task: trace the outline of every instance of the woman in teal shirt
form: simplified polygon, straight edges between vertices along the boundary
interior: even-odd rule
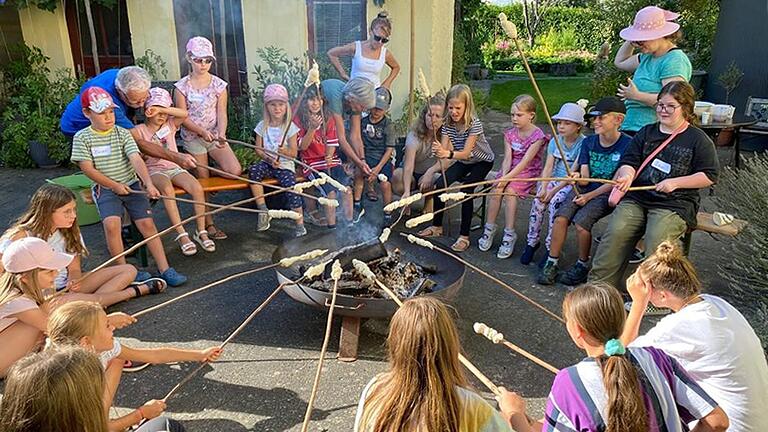
[[[675,45],[680,37],[680,25],[674,22],[680,15],[654,6],[648,6],[637,12],[632,26],[623,29],[620,33],[620,37],[625,40],[615,57],[614,63],[619,69],[633,73],[633,77],[629,79],[626,85],[619,85],[617,95],[625,101],[627,112],[626,117],[622,125],[622,131],[633,135],[645,125],[656,122],[656,113],[654,107],[657,101],[657,96],[662,87],[671,81],[689,81],[691,77],[692,67],[687,55]],[[641,51],[635,55],[635,49]]]

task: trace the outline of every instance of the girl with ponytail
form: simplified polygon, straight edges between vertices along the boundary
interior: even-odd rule
[[[681,432],[689,430],[686,423],[699,420],[693,431],[726,431],[729,421],[724,412],[673,358],[656,348],[626,348],[620,339],[626,321],[622,298],[618,291],[604,284],[586,284],[576,288],[565,297],[563,308],[567,331],[576,345],[587,353],[587,358],[575,365],[562,370],[556,375],[547,403],[543,431],[616,432],[639,432],[658,431]],[[501,402],[503,412],[506,406],[515,405],[509,399],[520,397],[506,393]],[[511,414],[513,426],[523,423],[515,420],[524,416],[524,412],[516,412]],[[534,430],[524,426],[516,428],[517,432]]]
[[[754,431],[768,431],[768,413],[765,409],[768,404],[768,364],[759,339],[752,328],[740,312],[722,298],[701,293],[701,284],[694,268],[677,244],[663,241],[654,252],[627,281],[627,287],[633,302],[622,337],[623,342],[636,346],[652,346],[663,350],[680,363],[706,392],[718,402],[729,418],[731,432]],[[649,303],[657,307],[668,308],[675,312],[659,321],[646,335],[638,337],[643,312]]]

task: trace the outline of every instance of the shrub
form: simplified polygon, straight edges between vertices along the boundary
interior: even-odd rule
[[[135,64],[146,70],[152,78],[153,81],[158,81],[167,79],[168,71],[167,64],[163,58],[150,49],[147,49],[143,56],[137,57],[135,60]]]
[[[505,59],[493,60],[491,63],[491,69],[499,71],[511,71],[515,70],[516,65],[519,63],[517,59],[511,58],[507,58]]]
[[[465,70],[467,62],[465,46],[466,42],[463,32],[458,27],[454,32],[453,50],[452,59],[451,84],[465,82]]]
[[[722,276],[730,282],[733,292],[731,300],[742,311],[762,340],[764,349],[768,349],[768,281],[765,277],[768,273],[768,220],[765,216],[768,212],[768,170],[768,156],[761,155],[747,160],[739,171],[729,168],[724,169],[718,186],[718,191],[715,200],[719,209],[733,214],[738,218],[747,220],[748,224],[741,234],[739,240],[731,243],[728,258],[720,267]]]
[[[608,96],[615,95],[620,83],[625,83],[630,74],[615,68],[612,58],[605,58],[597,59],[593,70],[590,91],[590,100],[596,101],[603,97]]]

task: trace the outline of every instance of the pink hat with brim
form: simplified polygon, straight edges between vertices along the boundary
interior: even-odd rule
[[[671,35],[680,29],[680,24],[668,21],[667,17],[667,13],[675,15],[656,6],[647,6],[636,13],[633,25],[620,31],[620,37],[625,40],[633,42],[646,41],[658,39]]]
[[[270,84],[265,88],[264,93],[263,99],[265,104],[266,104],[272,101],[280,101],[288,103],[288,93],[286,89],[283,85],[277,84]]]
[[[4,252],[2,258],[2,263],[5,270],[10,273],[21,273],[36,269],[59,270],[65,268],[72,262],[74,255],[57,252],[44,240],[34,237],[25,237],[11,243]]]
[[[674,21],[680,18],[681,14],[674,12],[668,10],[662,9],[664,13],[665,19],[668,21]]]
[[[155,106],[159,106],[167,108],[172,106],[172,99],[170,94],[167,90],[158,87],[154,87],[149,90],[149,97],[145,103],[145,107]]]

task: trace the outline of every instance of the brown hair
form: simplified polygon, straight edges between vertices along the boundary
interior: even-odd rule
[[[595,359],[603,372],[603,381],[607,398],[606,432],[646,432],[648,428],[648,413],[643,400],[638,373],[626,354],[609,356],[603,355]],[[563,313],[567,321],[574,320],[595,343],[603,344],[612,339],[618,339],[622,332],[626,318],[622,297],[617,290],[605,284],[589,283],[578,287],[566,295],[563,305]]]
[[[391,35],[392,29],[392,24],[387,11],[382,11],[377,14],[376,18],[371,21],[370,28],[371,34],[376,27],[380,27],[386,31],[388,35]]]
[[[684,118],[690,123],[696,125],[698,124],[698,118],[694,113],[694,109],[696,97],[695,91],[689,83],[684,81],[672,81],[663,86],[657,97],[658,102],[664,95],[668,95],[674,98],[681,106]]]
[[[58,345],[78,345],[83,337],[92,337],[96,335],[98,328],[100,314],[104,312],[102,306],[96,302],[74,301],[65,304],[55,309],[48,319],[47,332],[51,343]]]
[[[461,422],[461,404],[455,388],[469,386],[458,358],[460,347],[457,329],[447,307],[437,299],[426,297],[418,297],[405,302],[392,318],[388,340],[389,371],[378,378],[365,402],[360,430],[379,432],[396,432],[412,429],[413,424],[424,425],[419,430],[447,432],[458,432]]]
[[[438,94],[429,98],[427,102],[422,108],[418,117],[414,121],[411,130],[421,142],[427,141],[427,140],[431,141],[432,130],[426,125],[426,115],[430,112],[431,106],[445,106],[446,101],[444,94]],[[441,130],[439,127],[436,132],[438,142],[440,141],[442,134]]]
[[[680,247],[676,242],[664,241],[656,248],[654,253],[639,266],[638,271],[652,283],[654,289],[668,291],[673,295],[682,299],[697,295],[701,292],[701,283],[693,265],[684,255]]]
[[[683,35],[682,30],[678,30],[673,33],[664,37],[664,39],[668,40],[669,41],[675,45],[678,45],[683,39]]]
[[[319,86],[311,86],[307,89],[306,94],[301,103],[297,108],[295,113],[295,117],[302,128],[306,130],[310,128],[310,122],[311,114],[309,111],[308,104],[311,99],[319,98],[322,100],[321,113],[325,122],[325,126],[326,130],[322,132],[323,134],[327,133],[328,121],[332,121],[332,115],[328,107],[328,104]]]
[[[4,237],[12,237],[22,232],[45,240],[55,232],[52,221],[52,214],[58,209],[76,200],[74,193],[66,187],[54,184],[44,184],[33,194],[27,211],[13,223],[12,227],[4,233]],[[71,228],[58,229],[65,241],[67,253],[87,255],[88,251],[81,242],[81,233],[76,219]]]
[[[451,100],[457,100],[465,104],[465,112],[460,124],[464,130],[469,128],[475,115],[473,97],[470,87],[465,84],[456,84],[450,88],[446,96],[445,114],[445,124],[456,126],[457,124],[453,122],[449,113],[448,106]]]
[[[15,363],[10,370],[5,385],[5,389],[0,411],[0,429],[4,432],[23,432],[30,431],[43,432],[66,431],[91,432],[106,432],[108,428],[106,412],[103,407],[104,375],[99,359],[93,354],[77,347],[55,347],[25,357]]]
[[[511,106],[511,110],[515,108],[522,111],[535,114],[537,108],[537,104],[534,98],[527,94],[523,94],[516,97],[513,102]]]

